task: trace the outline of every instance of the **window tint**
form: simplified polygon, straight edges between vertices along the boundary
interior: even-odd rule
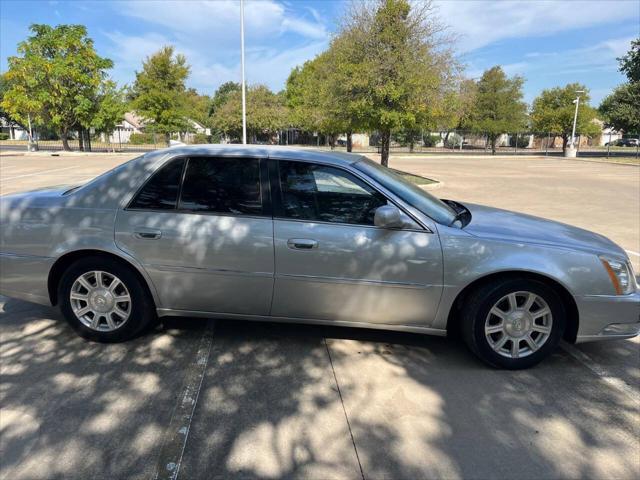
[[[387,204],[386,197],[374,190],[354,176],[340,169],[321,165],[301,162],[279,161],[279,168],[282,200],[285,217],[305,220],[366,225],[373,225],[375,210],[379,207]]]
[[[131,203],[129,208],[142,209],[158,209],[163,210],[176,208],[179,188],[183,167],[185,160],[181,159],[171,162],[163,167],[149,180]]]
[[[189,159],[182,190],[179,208],[193,211],[237,214],[262,215],[262,206],[259,159],[198,157]]]

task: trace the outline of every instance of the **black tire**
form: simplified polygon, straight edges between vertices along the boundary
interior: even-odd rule
[[[71,264],[63,274],[58,286],[58,297],[60,308],[65,318],[73,329],[83,338],[93,341],[105,343],[114,343],[126,341],[134,337],[156,320],[155,306],[146,286],[132,269],[118,261],[107,257],[94,256],[80,259]],[[129,318],[113,331],[97,331],[83,324],[74,312],[71,304],[70,295],[73,284],[81,275],[93,271],[101,271],[116,276],[126,287],[131,298]]]
[[[566,323],[566,313],[560,296],[548,285],[540,281],[527,279],[502,279],[479,287],[468,296],[461,312],[461,332],[465,342],[472,352],[485,362],[494,367],[513,370],[529,368],[537,364],[554,351],[563,335]],[[494,351],[485,335],[485,321],[492,307],[501,299],[508,294],[521,291],[531,292],[539,296],[547,303],[553,318],[551,329],[548,339],[541,345],[539,349],[523,357],[517,358],[506,357]]]

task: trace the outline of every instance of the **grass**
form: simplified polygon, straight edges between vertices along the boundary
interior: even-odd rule
[[[400,175],[408,181],[417,185],[427,185],[431,184],[438,183],[437,181],[424,177],[406,172],[400,170],[392,169],[396,173]]]

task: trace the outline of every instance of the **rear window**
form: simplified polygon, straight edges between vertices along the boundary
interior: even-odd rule
[[[234,214],[259,215],[263,214],[259,159],[240,158],[194,157],[189,159],[180,198],[179,209],[197,212],[204,212]]]

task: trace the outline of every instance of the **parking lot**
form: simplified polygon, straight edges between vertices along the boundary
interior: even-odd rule
[[[0,479],[66,478],[280,478],[343,479],[502,478],[534,479],[569,478],[640,478],[640,343],[638,339],[563,347],[535,369],[516,372],[494,370],[483,365],[459,343],[451,339],[367,330],[218,320],[173,319],[131,342],[115,345],[88,344],[73,333],[56,310],[0,297]],[[390,166],[438,180],[430,191],[440,197],[501,207],[558,220],[602,233],[627,249],[636,269],[640,272],[640,167],[554,158],[428,157],[393,157]],[[0,193],[4,195],[48,185],[83,182],[132,156],[129,155],[0,156]]]

